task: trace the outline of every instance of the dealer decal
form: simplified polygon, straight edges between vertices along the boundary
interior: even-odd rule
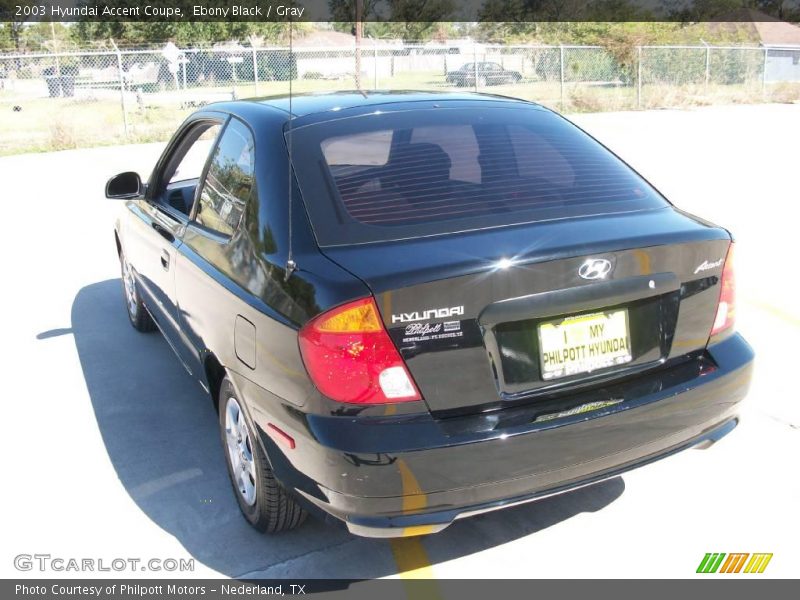
[[[463,336],[460,321],[449,321],[444,323],[413,323],[406,326],[403,334],[402,343],[412,343],[453,338],[459,338]]]

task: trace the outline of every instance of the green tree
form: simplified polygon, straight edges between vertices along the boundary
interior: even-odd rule
[[[245,42],[252,36],[256,36],[268,44],[284,43],[288,38],[288,24],[284,22],[106,22],[98,22],[86,20],[77,23],[71,28],[74,40],[83,45],[104,43],[112,37],[118,45],[160,44],[170,40],[180,46],[201,45],[233,40]],[[300,36],[310,29],[309,23],[293,23],[295,36]]]
[[[452,26],[445,22],[453,16],[456,5],[455,0],[384,0],[363,0],[362,11],[363,30],[365,36],[379,38],[397,38],[407,41],[419,41],[449,35]],[[356,0],[329,0],[328,4],[335,30],[347,33],[354,33],[355,13]],[[388,15],[380,11],[384,8],[388,10]]]
[[[397,35],[405,41],[418,41],[429,40],[440,31],[439,27],[442,21],[446,21],[452,17],[455,11],[455,2],[451,0],[387,0],[391,12],[392,24],[398,26]]]
[[[745,9],[750,9],[764,13],[782,20],[791,20],[800,17],[800,12],[793,12],[792,3],[784,0],[695,0],[690,4],[680,4],[671,13],[671,17],[687,22],[695,22],[712,19],[730,20],[735,17],[739,18],[751,16],[741,12]]]
[[[356,19],[356,0],[328,0],[328,5],[332,21],[338,30],[343,31],[352,27]],[[376,20],[381,16],[377,11],[379,0],[362,0],[362,14],[361,18],[364,22]]]
[[[24,48],[28,50],[65,51],[70,50],[70,30],[61,23],[56,23],[38,22],[28,24],[21,30],[21,43]],[[55,35],[55,44],[53,39]]]
[[[0,0],[0,19],[3,23],[3,31],[0,35],[0,44],[6,44],[6,48],[16,51],[23,51],[23,33],[25,25],[22,19],[16,16],[16,5],[31,6],[35,3],[28,0],[19,1],[7,0]]]
[[[14,49],[14,43],[11,34],[11,24],[5,22],[0,24],[0,50],[7,51]]]
[[[528,26],[537,22],[574,20],[583,16],[585,12],[586,2],[581,0],[487,0],[479,12],[479,21],[489,23],[518,24],[523,30]],[[512,30],[520,31],[512,25]]]

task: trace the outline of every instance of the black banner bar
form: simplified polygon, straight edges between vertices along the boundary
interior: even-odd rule
[[[364,22],[502,22],[506,23],[561,22],[737,22],[800,21],[800,0],[590,0],[362,0]],[[351,22],[355,20],[355,0],[40,0],[0,0],[0,22],[36,22],[47,21],[70,22],[233,22]]]
[[[140,580],[1,580],[0,595],[4,600],[173,600],[181,598],[203,598],[209,600],[266,600],[276,597],[307,597],[356,600],[394,599],[465,600],[520,599],[565,597],[569,598],[586,597],[646,598],[650,600],[672,600],[676,598],[698,596],[723,597],[727,600],[748,599],[757,595],[759,599],[797,597],[797,581],[755,579],[748,577],[712,579],[714,575],[690,580],[463,580],[425,580],[391,579],[359,581],[347,580],[265,580],[259,581],[162,579]]]

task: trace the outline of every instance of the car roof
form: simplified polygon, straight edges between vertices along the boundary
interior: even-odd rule
[[[415,102],[457,101],[501,102],[530,103],[519,99],[495,95],[470,92],[407,91],[341,91],[335,92],[294,94],[291,99],[291,113],[295,118],[323,112],[338,111],[351,108],[395,104],[405,104]],[[252,99],[251,100],[290,112],[290,103],[288,95]]]
[[[295,127],[337,119],[346,116],[356,116],[373,113],[377,110],[384,112],[407,111],[411,108],[425,109],[439,107],[443,103],[451,103],[452,107],[484,109],[494,106],[511,106],[528,107],[541,110],[548,110],[540,105],[521,99],[492,94],[469,92],[413,91],[339,91],[335,92],[293,94],[291,100],[288,95],[281,95],[215,103],[208,105],[204,110],[221,111],[238,116],[248,122],[268,112],[274,116],[283,114],[283,122],[291,120]]]

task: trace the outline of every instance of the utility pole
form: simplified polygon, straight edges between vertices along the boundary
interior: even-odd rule
[[[121,53],[113,38],[110,38],[111,43],[117,56],[117,61],[119,77],[120,98],[123,117],[124,133],[127,139],[129,135],[129,127],[127,109],[125,99],[125,83],[123,66]]]
[[[50,24],[51,34],[53,46],[53,52],[55,56],[56,76],[60,78],[61,74],[60,62],[58,54],[59,50],[54,26],[54,21],[51,21]]]
[[[636,105],[637,109],[641,108],[642,100],[642,46],[637,46],[637,53],[638,57],[637,62],[637,84]]]
[[[560,55],[560,107],[562,112],[564,111],[565,93],[564,86],[565,88],[565,55],[563,43],[559,45]]]
[[[360,92],[361,88],[361,43],[363,35],[363,0],[355,0],[355,81],[356,87]]]

